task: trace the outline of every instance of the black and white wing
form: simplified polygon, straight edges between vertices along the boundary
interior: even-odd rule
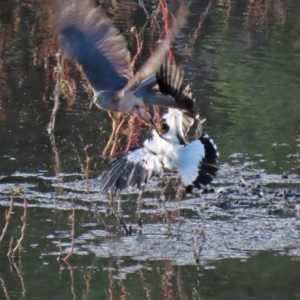
[[[182,114],[180,124],[177,125],[180,130],[178,138],[185,141],[187,133],[192,125],[194,124],[194,120],[199,118],[197,111],[196,113],[195,101],[189,85],[184,82],[184,71],[176,65],[175,60],[168,57],[166,57],[165,61],[156,74],[156,77],[160,92],[163,94],[171,96],[176,103],[183,104],[187,108],[179,112]],[[163,119],[162,122],[168,123],[168,120]]]
[[[191,144],[200,141],[202,150],[204,154],[200,161],[196,162],[198,167],[197,176],[194,175],[193,181],[190,182],[190,184],[186,185],[186,192],[191,193],[194,187],[200,189],[201,187],[209,185],[212,181],[218,171],[217,162],[218,164],[219,152],[217,151],[217,147],[213,140],[207,134],[203,134],[196,140],[190,143]]]
[[[163,169],[162,161],[157,154],[149,150],[146,146],[130,151],[122,156],[113,161],[109,167],[102,175],[102,183],[101,192],[105,194],[110,191],[114,194],[128,187],[134,187],[139,188],[148,182],[154,173],[161,173]]]

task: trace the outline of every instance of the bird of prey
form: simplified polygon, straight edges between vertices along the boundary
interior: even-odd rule
[[[165,37],[158,47],[150,57],[135,74],[132,69],[130,63],[130,58],[125,39],[105,13],[101,7],[95,7],[86,0],[57,0],[57,23],[59,34],[59,43],[61,50],[65,55],[78,63],[81,67],[94,91],[94,102],[98,107],[111,112],[124,112],[135,111],[141,118],[147,122],[152,122],[151,116],[144,108],[145,104],[184,109],[189,110],[190,108],[184,103],[178,103],[170,100],[166,97],[153,89],[156,84],[156,79],[155,74],[161,65],[174,39],[178,34],[185,21],[187,14],[187,7],[182,4],[173,20],[173,24],[170,30],[170,35]]]
[[[211,182],[217,170],[217,160],[219,155],[216,146],[211,138],[206,134],[202,134],[196,139],[190,142],[187,141],[187,132],[198,116],[196,112],[187,112],[179,109],[169,108],[167,112],[162,117],[159,128],[160,136],[153,128],[152,133],[152,137],[143,142],[143,146],[130,151],[113,161],[107,170],[102,175],[102,192],[106,193],[110,191],[114,194],[130,186],[139,188],[143,186],[147,183],[153,174],[162,174],[164,170],[177,171],[187,192],[192,192],[193,187],[201,188],[201,186],[205,186]],[[183,83],[183,71],[176,66],[173,61],[167,60],[158,71],[156,76],[160,91],[165,94],[173,97],[173,101],[177,103],[186,103],[194,108],[195,101],[190,90],[190,86]]]

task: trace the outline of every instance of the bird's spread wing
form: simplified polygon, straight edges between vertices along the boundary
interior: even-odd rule
[[[151,56],[142,66],[134,76],[123,89],[119,91],[119,96],[121,97],[139,84],[145,79],[150,76],[156,73],[159,68],[163,62],[164,59],[171,46],[172,41],[176,38],[182,26],[184,25],[188,12],[187,6],[182,4],[179,9],[177,13],[176,17],[170,30],[170,36],[166,36],[162,42]]]
[[[163,94],[172,96],[174,102],[180,104],[185,111],[182,112],[182,123],[183,135],[185,136],[190,128],[193,124],[194,120],[198,118],[198,115],[195,109],[195,100],[190,89],[190,85],[185,83],[184,82],[184,74],[183,70],[178,67],[173,59],[166,57],[164,62],[156,73],[156,77],[160,92]]]
[[[177,103],[184,102],[191,110],[195,109],[195,100],[190,89],[190,85],[184,83],[184,71],[176,65],[175,60],[170,58],[166,56],[165,60],[159,69],[156,74],[157,81],[159,88],[160,92],[164,94],[171,95]]]
[[[142,147],[137,149],[130,151],[119,158],[112,162],[108,169],[102,175],[102,185],[101,189],[102,193],[106,193],[110,190],[113,194],[128,187],[135,187],[140,188],[144,183],[145,185],[154,173],[161,173],[163,168],[162,162],[158,156],[153,152],[149,150],[145,147]]]
[[[96,8],[85,0],[57,0],[57,21],[59,33],[59,42],[62,52],[69,57],[79,63],[88,79],[94,90],[98,91],[103,90],[118,90],[123,88],[131,77],[133,73],[130,64],[130,57],[125,39],[114,26],[111,21],[100,7]]]

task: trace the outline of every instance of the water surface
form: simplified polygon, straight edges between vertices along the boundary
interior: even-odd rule
[[[0,228],[4,227],[6,214],[12,196],[14,200],[13,214],[0,248],[0,298],[7,299],[265,299],[299,299],[300,291],[297,280],[299,271],[299,203],[300,199],[299,154],[300,137],[299,132],[300,45],[299,8],[297,0],[247,1],[194,1],[189,2],[190,12],[188,20],[174,47],[175,57],[185,71],[187,81],[191,83],[201,117],[207,119],[204,128],[217,143],[220,153],[220,170],[211,190],[183,196],[180,202],[176,197],[177,179],[173,178],[169,187],[162,193],[167,178],[155,179],[148,184],[141,204],[137,200],[139,191],[129,190],[121,196],[122,214],[127,227],[132,226],[132,234],[127,236],[112,208],[117,209],[118,200],[113,203],[101,193],[99,176],[109,162],[101,156],[111,131],[111,122],[107,114],[93,106],[86,91],[87,83],[75,66],[67,60],[63,61],[66,80],[77,92],[61,98],[53,136],[46,132],[54,102],[53,93],[57,76],[55,69],[61,58],[56,55],[58,50],[51,1],[1,1],[0,9]],[[148,56],[163,29],[161,15],[148,23],[143,9],[135,1],[121,1],[112,4],[106,0],[104,6],[128,40],[128,46],[133,55],[136,50],[136,39],[129,29],[135,25],[139,33],[143,28],[144,49],[137,61],[136,67]],[[20,259],[9,260],[6,255],[12,237],[14,246],[26,223]],[[58,255],[70,252],[72,225],[74,229],[74,254],[67,263],[57,261]],[[135,127],[134,143],[138,144],[150,133],[149,129]],[[158,6],[157,1],[146,1],[145,7],[151,16]],[[120,136],[119,152],[124,150],[128,142],[128,131]],[[24,197],[27,201],[26,222],[22,221]],[[170,4],[170,10],[174,11],[177,4]],[[239,180],[245,178],[246,186]],[[70,217],[74,211],[74,223]]]

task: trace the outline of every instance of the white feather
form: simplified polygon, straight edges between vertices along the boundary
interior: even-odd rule
[[[152,170],[155,172],[160,173],[162,170],[162,164],[160,158],[156,155],[148,150],[146,147],[142,147],[133,151],[130,151],[127,156],[127,160],[135,164],[139,164],[144,168],[147,170]]]
[[[192,184],[195,179],[197,178],[199,169],[199,165],[202,159],[205,155],[204,147],[200,141],[198,140],[194,140],[185,147],[184,146],[179,149],[178,154],[178,158],[176,164],[176,166],[179,172],[182,181],[185,186]]]

